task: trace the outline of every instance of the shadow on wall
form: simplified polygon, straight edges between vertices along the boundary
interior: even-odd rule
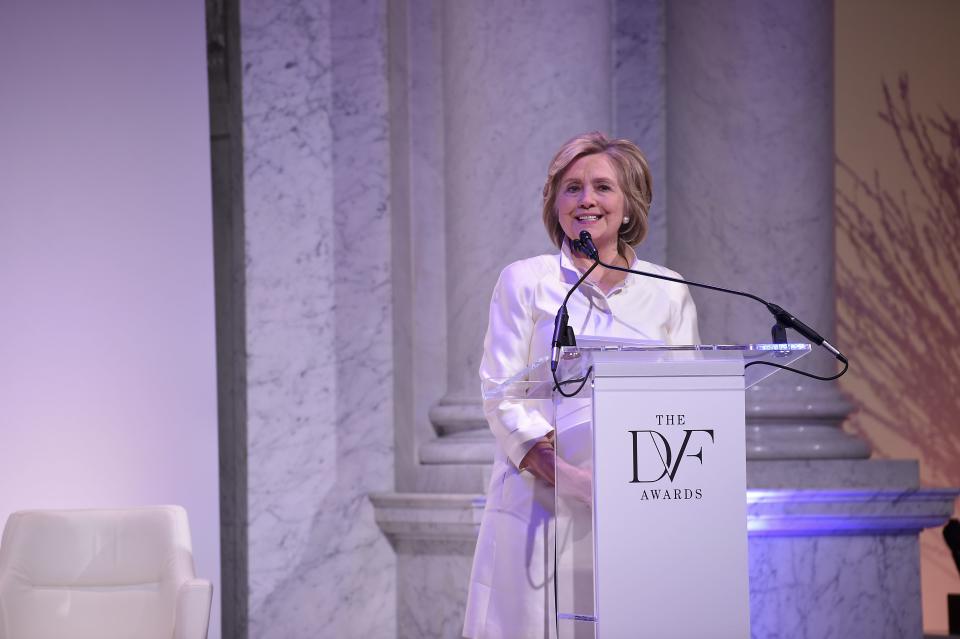
[[[895,88],[882,83],[883,103],[879,117],[899,146],[902,170],[898,176],[862,175],[838,157],[837,212],[837,277],[839,330],[857,368],[843,386],[861,408],[847,426],[870,442],[878,457],[919,457],[923,483],[939,486],[960,486],[960,431],[955,426],[960,407],[960,329],[955,319],[960,315],[960,121],[942,109],[935,116],[913,112],[908,76],[903,75]],[[938,532],[922,537],[923,563],[948,580],[956,580],[955,568]]]

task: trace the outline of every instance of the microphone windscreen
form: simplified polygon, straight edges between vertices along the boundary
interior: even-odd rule
[[[585,230],[580,231],[580,243],[584,252],[591,258],[595,260],[599,260],[599,253],[594,243],[593,242],[591,234]]]

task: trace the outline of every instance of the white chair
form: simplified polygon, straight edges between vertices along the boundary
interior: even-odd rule
[[[0,545],[0,639],[204,639],[207,634],[213,585],[208,581],[195,578],[186,510],[176,505],[112,510],[37,510],[16,512],[8,518]]]

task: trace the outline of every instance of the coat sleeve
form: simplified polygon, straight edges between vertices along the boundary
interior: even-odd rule
[[[523,262],[510,264],[501,274],[491,297],[488,327],[484,341],[483,355],[480,368],[481,388],[487,391],[502,381],[522,373],[528,364],[535,323],[532,300],[537,278]],[[548,411],[552,403],[547,401],[492,397],[484,399],[483,405],[485,416],[498,444],[514,465],[518,467],[523,458],[536,441],[553,431]]]

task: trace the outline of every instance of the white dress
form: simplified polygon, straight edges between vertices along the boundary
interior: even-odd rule
[[[471,639],[538,639],[554,637],[552,568],[554,488],[516,467],[535,442],[554,430],[548,416],[515,402],[485,400],[484,411],[497,443],[495,458],[473,563],[463,633]],[[554,317],[567,292],[580,276],[565,246],[560,255],[544,255],[512,263],[503,270],[492,294],[480,376],[484,382],[512,377],[551,352]],[[569,323],[577,335],[657,340],[670,344],[699,344],[695,306],[686,285],[629,274],[623,283],[605,295],[597,287],[584,282],[568,301]],[[636,258],[631,250],[627,256],[633,269],[676,277],[678,273]]]

